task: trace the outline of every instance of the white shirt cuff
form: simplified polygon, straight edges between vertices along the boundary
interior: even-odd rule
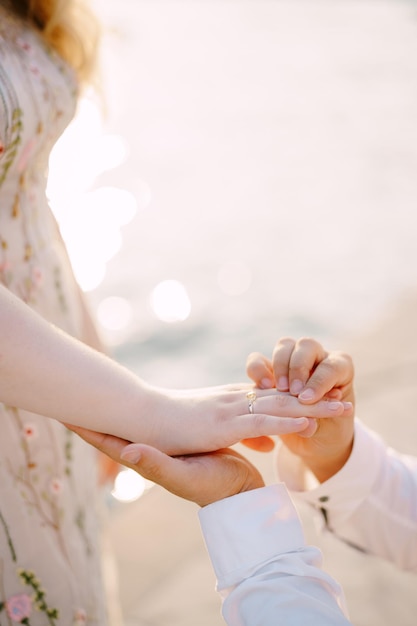
[[[259,568],[261,563],[265,564],[275,559],[278,554],[297,550],[305,546],[304,536],[297,512],[285,486],[281,483],[250,491],[227,498],[202,508],[199,512],[200,523],[220,589],[234,585],[244,577],[248,577]]]

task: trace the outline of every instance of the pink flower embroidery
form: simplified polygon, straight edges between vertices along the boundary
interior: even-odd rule
[[[33,52],[33,50],[30,44],[22,38],[20,37],[19,36],[16,40],[16,42],[19,46],[19,47],[27,52],[32,54]]]
[[[83,609],[78,609],[74,615],[74,619],[73,626],[84,626],[87,622],[87,614],[85,610]]]
[[[27,441],[37,438],[39,434],[36,424],[30,423],[26,423],[23,427],[23,435]]]
[[[41,74],[39,68],[35,65],[31,64],[33,65],[30,65],[30,70],[34,76],[39,77]]]
[[[50,490],[53,495],[56,496],[60,495],[63,489],[63,484],[61,480],[57,478],[55,478],[51,480],[50,485]]]
[[[11,264],[7,261],[2,262],[4,263],[0,263],[0,273],[4,273],[10,270],[11,266]]]
[[[28,595],[24,594],[21,594],[10,597],[6,602],[6,610],[8,615],[13,622],[21,623],[26,618],[30,617],[32,610],[32,600]]]
[[[32,270],[32,281],[34,285],[35,286],[39,287],[42,285],[43,281],[43,273],[41,268],[39,267],[34,267]]]

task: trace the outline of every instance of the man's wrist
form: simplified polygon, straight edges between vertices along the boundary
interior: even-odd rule
[[[261,488],[265,486],[264,480],[249,480],[244,484],[242,486],[239,491],[235,491],[228,494],[224,494],[218,497],[217,493],[214,497],[214,495],[206,497],[195,502],[201,507],[204,507],[215,503],[216,502],[239,495],[243,493]]]
[[[341,452],[336,455],[332,455],[332,457],[318,456],[314,458],[305,458],[304,463],[317,479],[321,483],[322,483],[329,479],[341,470],[348,460],[351,454],[353,447],[353,436],[351,441]]]

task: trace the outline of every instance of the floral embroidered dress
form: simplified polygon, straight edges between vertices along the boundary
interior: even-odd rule
[[[97,522],[95,508],[95,451],[55,421],[0,404],[0,626],[22,623],[32,626],[72,626],[87,624],[104,626],[106,622],[101,581]],[[72,72],[57,55],[46,47],[36,32],[0,7],[0,282],[45,318],[81,340],[81,316],[79,292],[53,216],[45,196],[47,164],[51,148],[74,114],[76,95],[76,84]]]

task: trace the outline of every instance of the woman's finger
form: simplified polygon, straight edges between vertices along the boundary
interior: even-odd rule
[[[246,400],[246,410],[241,412],[249,418],[256,418],[256,414],[266,414],[275,419],[279,417],[283,418],[318,417],[335,417],[351,413],[352,409],[352,403],[332,399],[326,400],[321,400],[312,404],[301,403],[298,398],[288,393],[260,391],[255,392],[256,397],[250,401]],[[268,436],[271,432],[260,433]]]

